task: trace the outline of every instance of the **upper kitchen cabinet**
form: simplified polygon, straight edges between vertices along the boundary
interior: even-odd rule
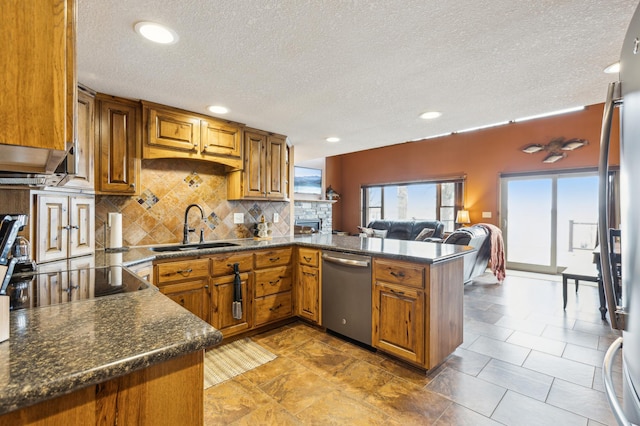
[[[233,200],[251,199],[256,200],[284,200],[288,198],[288,148],[285,136],[270,133],[252,129],[244,131],[244,166],[242,170],[234,171],[228,175],[228,199]]]
[[[74,122],[76,99],[75,44],[76,20],[75,2],[71,0],[11,0],[0,2],[0,14],[4,23],[0,36],[0,60],[3,77],[0,82],[0,170],[38,173],[53,172],[73,143],[75,137]]]
[[[141,118],[140,103],[107,95],[97,94],[96,99],[96,120],[95,185],[96,193],[116,195],[139,195],[140,163],[139,145],[140,137],[140,124]]]
[[[183,158],[209,161],[225,165],[231,169],[238,169],[242,167],[242,153],[241,124],[196,114],[174,108],[143,101],[143,158]]]
[[[70,180],[63,185],[66,187],[94,190],[94,156],[95,94],[88,89],[80,86],[78,90],[77,101],[77,145],[74,147],[76,160],[76,174],[70,175]]]

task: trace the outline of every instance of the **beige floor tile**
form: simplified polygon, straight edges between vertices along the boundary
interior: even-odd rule
[[[336,389],[335,385],[332,384],[311,371],[306,370],[302,373],[296,372],[287,372],[268,382],[263,384],[258,387],[275,400],[283,407],[292,414],[296,414],[313,403],[319,398]]]
[[[334,372],[333,376],[331,376],[329,380],[338,385],[342,391],[352,396],[363,399],[377,391],[381,387],[393,379],[395,376],[379,367],[360,360],[354,360],[354,362],[348,364]]]
[[[261,406],[247,415],[231,424],[239,426],[272,425],[285,426],[295,426],[303,424],[297,418],[283,408],[282,406],[275,402]]]
[[[455,403],[450,406],[436,422],[435,426],[499,426],[500,424],[478,413],[460,405]]]
[[[381,411],[340,391],[334,391],[319,398],[311,405],[296,415],[304,424],[325,425],[384,425],[388,424],[387,420],[389,416]]]
[[[239,419],[255,410],[263,405],[266,405],[274,401],[269,396],[256,387],[246,385],[238,382],[232,379],[212,387],[204,391],[204,416],[206,425],[212,425],[227,424]]]
[[[288,353],[287,357],[294,360],[318,374],[324,376],[332,376],[335,372],[344,368],[355,361],[355,359],[329,344],[314,339],[299,347],[294,351]]]

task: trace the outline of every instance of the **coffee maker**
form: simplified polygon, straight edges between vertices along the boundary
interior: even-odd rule
[[[27,223],[28,215],[24,214],[0,214],[0,295],[7,295],[7,288],[12,277],[16,273],[26,272],[35,270],[35,264],[30,258],[30,246],[27,240],[23,237],[18,236],[18,232],[24,229]]]

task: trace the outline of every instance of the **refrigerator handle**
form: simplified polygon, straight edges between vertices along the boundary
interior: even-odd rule
[[[604,108],[602,126],[600,141],[600,154],[598,171],[599,181],[598,204],[599,209],[598,222],[598,235],[599,239],[601,272],[608,310],[610,314],[611,326],[614,329],[624,330],[624,321],[618,315],[613,289],[613,281],[610,258],[609,236],[608,203],[609,196],[608,191],[608,171],[610,138],[614,109],[620,97],[620,82],[614,82],[609,84]]]
[[[628,426],[633,426],[633,424],[628,420],[620,403],[616,395],[612,377],[612,366],[618,351],[623,346],[623,338],[619,337],[611,344],[606,353],[604,358],[602,375],[605,388],[605,392],[614,416],[619,425]]]

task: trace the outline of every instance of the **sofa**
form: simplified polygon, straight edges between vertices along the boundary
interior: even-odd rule
[[[434,229],[433,234],[421,241],[440,243],[464,245],[474,247],[476,251],[464,255],[464,284],[468,283],[478,276],[484,274],[491,256],[491,242],[488,231],[483,225],[475,225],[468,227],[463,227],[456,230],[443,239],[444,233],[444,224],[439,221],[378,220],[374,220],[369,223],[366,228],[386,232],[385,238],[405,240],[415,240],[425,228]]]
[[[434,238],[441,239],[444,234],[444,225],[442,222],[435,220],[420,220],[416,221],[412,220],[375,220],[370,222],[367,226],[368,229],[387,231],[385,237],[385,238],[405,240],[415,240],[425,228],[432,229],[434,230],[433,234],[428,238]]]

